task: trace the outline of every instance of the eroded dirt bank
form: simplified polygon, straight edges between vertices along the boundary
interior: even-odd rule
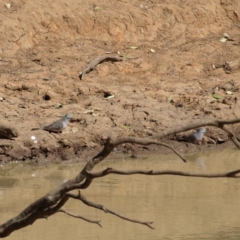
[[[240,117],[239,103],[240,89],[239,75],[240,53],[240,4],[238,0],[217,0],[213,1],[189,0],[150,1],[140,2],[136,0],[110,1],[57,1],[35,0],[29,1],[13,0],[10,8],[5,7],[6,2],[0,0],[0,99],[2,122],[15,127],[19,136],[13,140],[0,139],[0,161],[31,158],[47,159],[78,160],[83,159],[86,153],[96,152],[110,133],[116,136],[148,136],[165,129],[208,117],[225,118],[233,118]],[[47,125],[65,115],[67,113],[73,114],[73,120],[61,135],[51,134],[41,130],[32,132],[30,128]],[[124,56],[121,62],[103,62],[80,80],[79,73],[87,67],[88,63],[106,52],[110,52],[117,55],[119,51]],[[208,137],[226,139],[227,135],[210,127],[207,132]],[[169,140],[177,149],[188,148],[185,143],[179,143]],[[224,33],[229,34],[233,41],[220,42]],[[225,98],[217,100],[212,97],[213,92]],[[35,143],[31,137],[36,136]],[[58,108],[59,103],[63,106]]]

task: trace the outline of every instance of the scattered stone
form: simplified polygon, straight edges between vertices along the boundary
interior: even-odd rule
[[[228,82],[229,83],[225,83],[222,87],[223,90],[228,91],[232,89],[233,87],[233,85],[232,84]]]
[[[0,138],[5,138],[10,139],[18,137],[18,135],[17,131],[14,127],[6,125],[7,124],[0,124]]]
[[[71,129],[73,133],[77,133],[79,131],[78,128],[74,127],[71,128]]]
[[[239,68],[239,60],[235,60],[233,61],[226,61],[224,65],[224,70],[227,71],[231,71],[235,70]]]

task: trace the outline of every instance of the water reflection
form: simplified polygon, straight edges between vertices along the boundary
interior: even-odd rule
[[[204,158],[200,157],[199,156],[196,160],[196,164],[198,165],[200,169],[204,171],[205,169],[206,171],[206,166]]]
[[[102,239],[106,240],[111,239],[182,239],[186,240],[199,239],[233,239],[239,239],[239,222],[240,218],[237,210],[240,196],[240,183],[238,179],[212,179],[192,178],[176,176],[148,176],[138,175],[128,176],[111,175],[95,180],[90,187],[82,193],[91,201],[100,203],[111,209],[128,217],[145,221],[154,221],[155,231],[143,226],[127,222],[110,215],[86,206],[75,200],[70,200],[64,208],[71,212],[95,220],[101,219],[103,228],[72,218],[61,213],[51,217],[47,220],[39,220],[31,226],[13,233],[8,239]],[[73,164],[43,165],[39,166],[19,162],[4,166],[0,170],[0,219],[1,223],[16,215],[30,203],[65,181],[75,176],[83,168],[83,163]],[[133,159],[122,157],[108,160],[100,164],[96,170],[112,167],[120,169],[135,169],[176,170],[196,172],[220,172],[237,169],[240,163],[240,152],[234,149],[215,152],[208,152],[186,156],[189,161],[184,163],[174,155],[158,155]]]
[[[0,189],[10,188],[14,186],[18,181],[18,179],[10,178],[1,178],[0,176]]]

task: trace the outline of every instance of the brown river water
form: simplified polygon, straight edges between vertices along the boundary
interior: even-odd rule
[[[209,179],[174,176],[151,176],[135,175],[129,176],[109,175],[103,178],[96,179],[88,189],[82,192],[88,200],[100,203],[113,210],[128,217],[145,221],[153,221],[154,231],[145,226],[125,221],[114,216],[93,208],[88,207],[77,200],[70,200],[63,208],[69,211],[94,220],[101,219],[102,228],[94,224],[87,223],[82,220],[70,217],[62,213],[56,214],[48,219],[37,220],[33,225],[12,233],[7,239],[12,240],[49,239],[53,240],[66,239],[111,240],[152,239],[175,239],[194,240],[198,239],[211,240],[240,239],[240,179],[229,179],[225,178]],[[0,167],[0,224],[15,216],[29,204],[63,182],[75,176],[85,163],[63,164],[46,164],[39,166],[35,165],[30,162],[13,163]],[[119,155],[100,164],[96,170],[112,167],[119,169],[132,169],[177,170],[206,173],[213,173],[233,170],[240,168],[240,151],[234,148],[217,151],[203,152],[186,156],[188,163],[184,163],[174,155],[162,155],[140,156],[136,159],[129,159],[125,156]]]

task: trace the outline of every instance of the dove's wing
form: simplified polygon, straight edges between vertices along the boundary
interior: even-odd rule
[[[44,127],[43,129],[49,131],[55,132],[59,132],[63,130],[64,129],[64,125],[62,121],[63,120],[59,120],[49,125]]]

